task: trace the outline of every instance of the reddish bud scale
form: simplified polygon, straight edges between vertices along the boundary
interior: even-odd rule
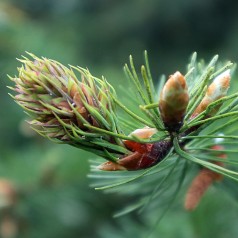
[[[213,183],[213,182],[221,180],[224,176],[216,172],[212,171],[207,168],[203,168],[199,173],[193,180],[187,192],[184,206],[186,210],[191,211],[195,209],[198,205],[202,197],[208,189]],[[216,150],[220,150],[224,149],[223,146],[219,145],[215,145],[210,148]],[[225,159],[227,157],[226,154],[222,153],[216,157]],[[224,163],[218,161],[213,163],[217,165],[224,167]]]
[[[163,160],[164,158],[168,153],[172,145],[170,141],[161,141],[153,144],[149,144],[147,148],[151,148],[145,153],[139,155],[136,160],[131,158],[129,159],[126,157],[120,160],[119,159],[119,164],[123,166],[128,170],[136,170],[145,169],[153,166]],[[133,164],[132,162],[133,160]]]
[[[146,153],[150,151],[153,144],[144,143],[144,144],[132,141],[127,140],[125,141],[124,142],[125,146],[133,152],[136,152],[134,151],[141,153],[141,154]]]
[[[144,151],[144,145],[146,145],[146,148],[145,153],[141,153],[137,151],[135,151],[131,154],[125,157],[118,160],[118,163],[108,162],[104,163],[98,167],[100,168],[98,169],[110,171],[121,170],[136,170],[145,169],[153,166],[163,160],[170,150],[172,146],[172,145],[171,141],[160,141],[152,144],[141,144],[141,148],[138,144],[140,143],[136,143],[133,145],[137,145],[133,148],[133,150],[137,149],[137,146],[138,146],[139,151]]]

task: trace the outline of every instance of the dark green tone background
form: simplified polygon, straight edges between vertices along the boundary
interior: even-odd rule
[[[89,188],[89,181],[86,176],[89,169],[87,158],[94,159],[93,155],[68,146],[56,145],[34,134],[25,123],[25,115],[9,96],[6,85],[11,85],[5,74],[17,74],[16,66],[21,66],[15,59],[20,57],[26,51],[57,60],[62,63],[88,67],[93,74],[99,77],[103,75],[114,85],[124,85],[124,89],[119,91],[119,97],[123,98],[123,90],[126,90],[126,79],[122,71],[123,64],[128,61],[129,54],[133,55],[138,66],[143,62],[142,52],[147,48],[150,58],[150,62],[155,81],[163,73],[168,75],[179,69],[183,74],[188,58],[193,51],[197,51],[199,58],[209,59],[217,52],[223,60],[229,59],[236,62],[238,58],[238,46],[237,42],[238,32],[238,1],[211,0],[191,1],[185,0],[171,1],[141,0],[121,1],[105,0],[6,0],[0,0],[0,74],[1,78],[0,89],[0,177],[12,180],[21,193],[15,211],[15,216],[21,225],[19,237],[42,238],[100,237],[104,238],[145,237],[150,225],[156,218],[156,211],[150,215],[133,215],[114,220],[111,215],[131,199],[112,194],[104,194]],[[237,220],[238,209],[221,190],[211,189],[196,212],[189,214],[183,211],[182,200],[165,218],[151,237],[171,237],[194,238],[223,237],[236,238],[238,233]]]

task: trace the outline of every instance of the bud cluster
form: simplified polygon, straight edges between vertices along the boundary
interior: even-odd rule
[[[78,67],[67,67],[53,60],[42,58],[29,54],[32,59],[24,57],[20,61],[23,65],[18,69],[19,75],[15,77],[9,77],[15,84],[11,89],[17,93],[12,98],[33,118],[29,123],[38,133],[56,142],[63,142],[91,152],[108,160],[98,166],[96,170],[113,171],[138,170],[150,168],[157,164],[162,167],[156,172],[164,170],[163,163],[158,163],[164,160],[170,170],[161,181],[160,186],[173,172],[180,158],[196,163],[202,167],[198,174],[191,183],[185,199],[185,208],[192,211],[198,204],[202,196],[213,183],[222,179],[224,174],[238,181],[238,173],[228,169],[224,165],[229,159],[222,161],[218,160],[227,156],[222,152],[217,156],[211,153],[221,150],[226,151],[222,146],[214,146],[215,142],[206,147],[209,138],[217,138],[214,133],[220,132],[217,128],[206,136],[199,134],[205,126],[212,124],[214,120],[232,117],[224,126],[229,126],[236,121],[233,116],[238,115],[236,108],[238,102],[237,93],[227,96],[230,83],[230,63],[214,72],[217,56],[203,69],[192,60],[190,68],[185,76],[178,71],[168,77],[167,82],[161,81],[159,88],[161,88],[160,95],[157,96],[149,68],[148,60],[145,56],[145,66],[141,67],[142,84],[135,70],[132,57],[130,57],[130,68],[126,64],[125,69],[128,76],[133,82],[143,105],[136,105],[141,109],[141,113],[134,112],[124,105],[117,99],[114,89],[104,78],[100,79],[92,76],[88,70]],[[125,114],[118,115],[116,106],[120,107]],[[220,109],[224,102],[229,102],[229,107]],[[178,179],[181,185],[185,176],[183,174]],[[236,138],[238,137],[225,135],[224,138]],[[124,120],[128,116],[134,120],[131,121]],[[149,201],[159,193],[155,192]],[[204,157],[199,158],[201,153]],[[195,147],[197,141],[199,146]],[[144,113],[144,117],[139,114]],[[170,163],[175,165],[170,167]]]
[[[110,161],[98,167],[103,170],[133,170],[144,169],[153,166],[163,160],[173,146],[173,138],[181,135],[180,131],[184,124],[184,119],[186,115],[190,101],[190,97],[185,77],[178,71],[169,77],[162,89],[156,108],[158,117],[152,118],[152,121],[160,121],[159,123],[155,123],[155,127],[145,127],[141,129],[136,129],[127,136],[123,134],[118,123],[118,119],[115,110],[115,96],[114,89],[109,85],[105,79],[98,79],[91,75],[89,71],[79,67],[67,67],[53,60],[43,58],[39,58],[31,54],[32,60],[24,57],[20,61],[23,65],[18,70],[20,76],[10,78],[15,84],[14,91],[18,94],[13,97],[19,105],[25,109],[33,119],[30,123],[34,129],[42,135],[54,140],[58,140],[95,153],[104,157]],[[217,76],[209,87],[200,103],[191,114],[190,120],[205,111],[210,104],[225,96],[229,87],[230,77],[230,71],[228,70]],[[150,142],[150,138],[161,130],[160,126],[162,124],[167,135],[166,139]],[[209,113],[206,117],[210,117],[216,114],[221,105],[216,105]],[[195,126],[182,133],[188,134],[192,131],[197,130]],[[153,96],[147,87],[149,95],[149,102]],[[76,72],[80,74],[82,80],[78,80]],[[147,100],[143,92],[140,92],[146,102]],[[147,78],[144,83],[150,88]],[[143,87],[138,86],[138,81],[135,82],[139,90]]]

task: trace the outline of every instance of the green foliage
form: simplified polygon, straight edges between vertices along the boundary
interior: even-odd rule
[[[205,1],[201,2],[189,1],[131,1],[65,1],[45,0],[41,1],[27,0],[2,0],[0,4],[0,66],[1,70],[0,99],[2,110],[0,121],[0,177],[12,180],[20,190],[35,187],[28,196],[21,196],[16,208],[23,223],[24,231],[19,237],[88,237],[103,238],[146,237],[151,226],[161,214],[165,206],[157,207],[157,201],[153,200],[144,212],[139,214],[135,213],[115,219],[112,218],[112,214],[121,210],[130,204],[135,205],[140,199],[136,193],[128,196],[121,193],[109,194],[110,190],[106,190],[106,195],[89,188],[85,175],[88,171],[86,158],[90,158],[95,162],[96,158],[93,154],[63,145],[56,145],[40,138],[30,131],[25,123],[25,115],[10,99],[6,88],[8,84],[6,74],[14,75],[19,64],[15,59],[20,57],[26,51],[56,59],[65,64],[79,65],[93,69],[92,74],[106,76],[108,81],[116,88],[120,103],[145,120],[138,122],[132,121],[131,116],[118,107],[120,121],[124,123],[124,131],[125,135],[144,124],[146,117],[143,111],[138,109],[138,102],[144,106],[139,96],[128,83],[120,69],[129,54],[134,54],[136,69],[142,62],[141,52],[146,48],[150,53],[150,66],[155,83],[157,96],[162,89],[157,89],[159,79],[164,82],[167,77],[157,77],[161,72],[167,75],[177,70],[194,73],[184,68],[188,55],[196,49],[201,57],[206,59],[218,52],[222,59],[227,58],[237,61],[237,3],[229,1]],[[175,203],[157,227],[153,226],[154,231],[151,237],[207,237],[215,236],[219,238],[237,237],[237,184],[226,178],[222,183],[214,186],[210,189],[195,212],[188,213],[183,210],[182,205],[185,191],[181,189]],[[204,159],[209,157],[207,153],[203,156],[201,151],[210,150],[203,145],[212,146],[214,133],[218,135],[221,130],[226,130],[228,136],[235,135],[236,127],[232,121],[237,121],[234,114],[231,118],[218,119],[202,131],[201,136],[206,138],[197,138],[194,142],[200,140],[201,144],[187,144],[190,150],[196,158]],[[223,143],[229,156],[228,167],[233,167],[232,163],[236,163],[236,137],[231,137]],[[53,183],[49,189],[39,182],[45,168],[51,167],[57,160]],[[114,184],[125,180],[125,173],[117,180],[116,176],[122,172],[116,172],[104,183],[100,174],[101,186]],[[186,187],[198,171],[197,165],[190,168],[182,188]],[[234,74],[230,92],[235,93],[237,78]],[[153,178],[154,189],[165,177],[160,179]],[[129,176],[140,176],[140,172],[131,172]],[[146,176],[135,181],[139,186],[140,181],[150,177]],[[102,174],[109,177],[111,172]],[[177,166],[182,167],[182,159]],[[163,201],[158,194],[157,200]],[[205,134],[208,129],[210,135]],[[173,180],[176,184],[177,176]],[[228,100],[223,107],[229,104]]]

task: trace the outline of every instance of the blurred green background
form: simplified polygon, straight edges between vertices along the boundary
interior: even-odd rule
[[[112,218],[113,213],[123,206],[129,198],[122,197],[116,194],[104,194],[89,187],[90,182],[87,176],[89,169],[87,158],[93,159],[94,155],[63,145],[56,145],[42,138],[29,129],[25,122],[26,116],[8,95],[9,91],[6,86],[11,85],[6,75],[15,75],[20,64],[15,60],[27,51],[59,61],[64,64],[78,65],[89,68],[92,73],[99,77],[103,75],[114,85],[122,85],[118,96],[122,98],[127,84],[122,69],[124,63],[128,61],[128,57],[131,53],[139,66],[143,61],[143,50],[148,50],[152,72],[155,80],[162,74],[168,75],[177,70],[184,72],[188,58],[193,51],[197,51],[199,58],[209,59],[215,54],[219,54],[222,59],[237,62],[238,56],[238,1],[224,0],[189,1],[185,0],[170,1],[142,0],[121,1],[105,0],[34,0],[0,0],[0,7],[0,104],[2,109],[0,113],[0,195],[2,194],[0,201],[0,237],[7,238],[13,237],[48,238],[93,237],[97,238],[146,237],[151,223],[156,219],[156,211],[146,216],[134,214],[118,219]],[[181,237],[185,238],[212,237],[237,237],[238,232],[237,221],[237,207],[220,191],[211,190],[206,196],[199,209],[190,215],[184,212],[181,204],[170,211],[160,225],[155,230],[151,237]],[[13,183],[13,191],[5,196],[10,202],[9,206],[4,199],[4,192],[10,186],[6,180]]]

